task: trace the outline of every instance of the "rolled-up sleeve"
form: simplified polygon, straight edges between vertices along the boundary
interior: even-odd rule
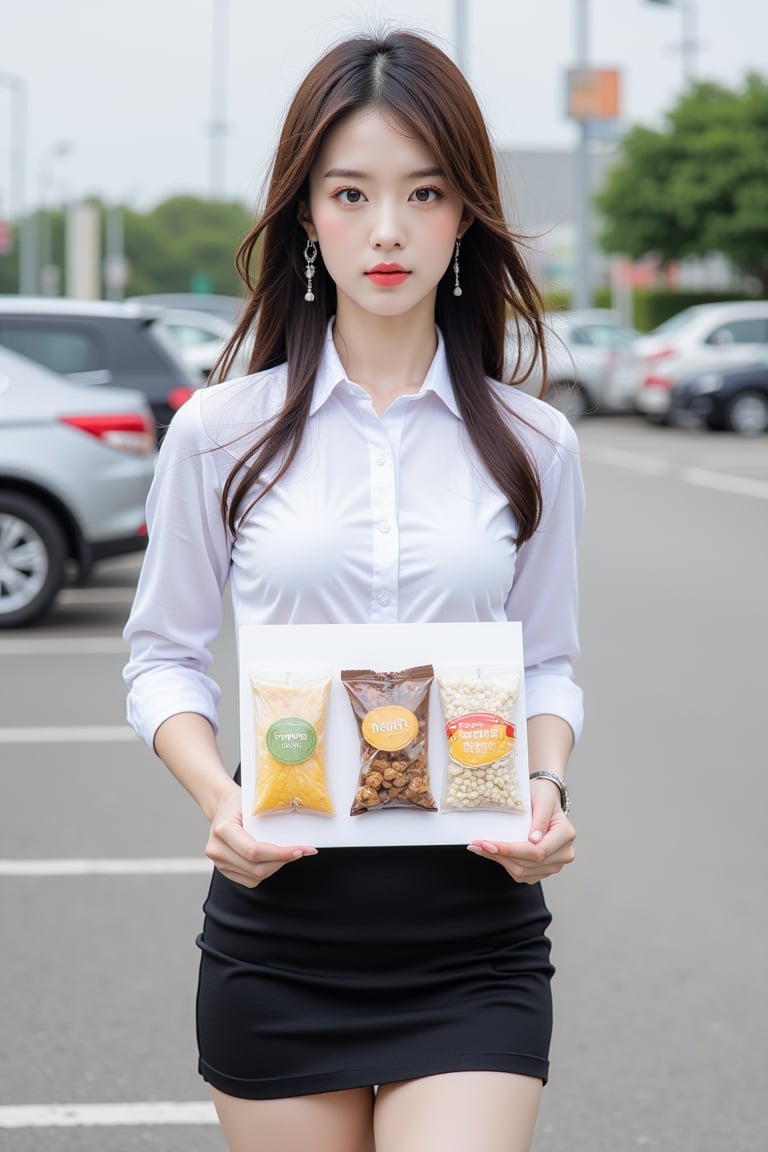
[[[212,661],[209,646],[221,628],[223,613],[223,593],[229,574],[231,539],[220,512],[221,480],[218,472],[220,453],[214,450],[203,429],[200,404],[201,394],[197,393],[176,413],[161,447],[147,503],[148,543],[131,612],[122,636],[131,650],[122,674],[128,688],[127,721],[150,747],[160,723],[179,712],[201,713],[217,729],[217,708],[221,690],[208,672]]]
[[[525,664],[526,711],[528,717],[545,713],[560,716],[571,726],[576,740],[581,735],[584,715],[582,689],[574,682],[574,664],[579,654],[578,620],[579,592],[577,551],[584,513],[584,493],[577,438],[571,426],[563,417],[554,454],[541,478],[543,509],[541,521],[535,533],[520,548],[512,587],[506,606],[507,619],[522,621]]]

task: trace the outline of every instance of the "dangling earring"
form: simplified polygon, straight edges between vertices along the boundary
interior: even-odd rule
[[[455,278],[455,282],[453,290],[453,295],[459,298],[462,294],[462,289],[459,280],[460,267],[459,265],[460,239],[457,237],[455,248],[453,265],[453,269]]]
[[[315,270],[314,265],[317,255],[317,248],[315,242],[308,238],[303,254],[306,262],[305,274],[307,285],[304,300],[311,303],[315,298],[313,290],[313,279],[315,275]]]

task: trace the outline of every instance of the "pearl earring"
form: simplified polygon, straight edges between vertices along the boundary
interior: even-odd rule
[[[453,270],[455,278],[455,282],[453,290],[453,295],[459,298],[462,294],[462,291],[459,280],[460,267],[459,265],[460,239],[457,237],[455,248],[453,266]]]
[[[314,265],[317,255],[317,247],[314,241],[308,239],[303,253],[306,263],[305,274],[307,285],[304,300],[311,303],[315,298],[313,290],[313,279],[315,275],[315,270]]]

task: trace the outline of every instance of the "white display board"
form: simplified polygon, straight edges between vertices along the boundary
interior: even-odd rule
[[[303,844],[318,847],[467,843],[479,838],[512,841],[527,840],[530,817],[522,628],[518,622],[485,622],[378,625],[243,625],[239,632],[239,660],[241,772],[244,827],[258,840],[280,844]],[[349,812],[360,781],[360,729],[340,674],[343,669],[368,669],[388,673],[426,664],[437,668],[490,666],[519,670],[519,691],[512,721],[515,726],[514,766],[517,772],[522,808],[518,811],[444,810],[441,803],[448,764],[448,741],[437,681],[433,682],[429,697],[428,728],[428,765],[430,784],[438,812],[387,805],[352,816]],[[335,814],[329,816],[305,810],[252,814],[257,772],[256,719],[251,679],[276,681],[323,672],[331,675],[326,732],[326,777]]]

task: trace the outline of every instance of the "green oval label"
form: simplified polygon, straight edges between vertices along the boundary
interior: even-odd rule
[[[268,750],[275,760],[288,764],[302,763],[312,755],[317,745],[317,735],[313,726],[304,720],[296,717],[279,719],[269,727],[266,736],[266,743]]]

